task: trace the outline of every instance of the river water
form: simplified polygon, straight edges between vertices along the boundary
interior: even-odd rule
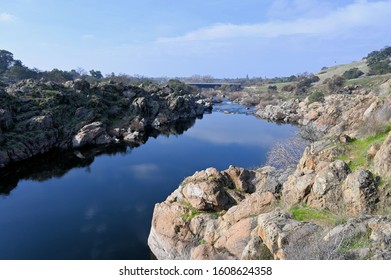
[[[173,131],[176,135],[162,135],[149,139],[145,144],[138,147],[117,147],[103,153],[97,149],[87,150],[77,154],[73,152],[52,153],[42,158],[26,163],[0,178],[0,259],[150,259],[151,255],[147,245],[147,241],[153,210],[155,203],[162,202],[181,182],[184,178],[193,174],[197,171],[213,166],[220,170],[225,169],[232,165],[249,168],[262,165],[265,161],[267,152],[276,141],[283,141],[296,133],[295,126],[270,123],[248,114],[251,110],[236,104],[224,103],[216,106],[212,114],[206,114],[187,129],[183,127]],[[226,114],[227,110],[238,114]]]

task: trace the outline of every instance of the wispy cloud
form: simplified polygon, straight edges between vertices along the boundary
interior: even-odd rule
[[[330,12],[322,17],[302,17],[290,20],[278,20],[253,24],[218,24],[190,32],[182,36],[174,37],[166,37],[160,38],[156,41],[160,43],[174,42],[205,41],[232,39],[244,37],[267,37],[269,38],[287,35],[306,34],[316,35],[339,34],[353,29],[365,27],[389,26],[391,23],[391,1],[381,1],[375,2],[357,1],[352,4],[340,8]]]
[[[84,34],[83,36],[82,34],[82,39],[85,40],[91,40],[95,39],[95,36],[92,34]]]
[[[9,13],[5,12],[1,13],[0,14],[0,22],[9,23],[16,21],[17,17]]]

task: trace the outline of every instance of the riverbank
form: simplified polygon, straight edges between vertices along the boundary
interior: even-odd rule
[[[57,149],[78,149],[93,145],[108,145],[123,142],[133,145],[138,145],[144,143],[150,133],[169,133],[171,128],[179,122],[191,120],[201,116],[212,108],[211,104],[180,82],[162,85],[155,84],[135,86],[125,86],[121,83],[109,81],[98,83],[92,85],[84,80],[69,81],[63,84],[29,79],[8,86],[0,84],[0,168],[4,168],[8,164],[21,161]]]
[[[211,168],[197,172],[183,181],[178,188],[163,203],[156,204],[148,244],[158,259],[391,259],[391,161],[391,135],[388,125],[390,118],[390,81],[388,80],[379,86],[383,91],[352,92],[348,94],[333,94],[326,96],[324,100],[310,103],[308,99],[283,101],[260,109],[254,114],[267,120],[301,124],[308,137],[315,141],[306,148],[295,170],[286,176],[285,172],[268,166],[253,170],[234,167],[221,171]]]

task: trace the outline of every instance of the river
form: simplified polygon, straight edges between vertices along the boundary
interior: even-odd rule
[[[264,164],[268,150],[277,141],[283,141],[296,133],[295,126],[270,123],[245,113],[251,111],[239,105],[224,103],[216,106],[212,114],[206,114],[189,128],[175,130],[176,135],[161,135],[150,138],[145,144],[138,147],[119,147],[112,149],[109,153],[94,149],[76,154],[72,152],[51,153],[37,160],[25,163],[19,168],[0,179],[0,220],[0,259],[151,259],[147,243],[154,203],[163,202],[169,194],[176,189],[183,179],[197,171],[213,166],[220,170],[225,169],[232,165],[250,168]],[[238,114],[226,114],[227,110]]]

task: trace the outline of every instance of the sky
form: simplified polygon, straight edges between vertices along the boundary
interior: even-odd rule
[[[391,44],[390,30],[391,22],[391,0],[340,0],[336,1],[306,0],[159,0],[100,0],[0,0],[0,48],[10,51],[28,67],[43,70],[59,69],[68,70],[80,68],[100,70],[105,74],[116,73],[154,77],[181,77],[195,75],[211,75],[218,78],[289,76],[305,72],[316,73],[323,67],[360,60],[370,52]]]

